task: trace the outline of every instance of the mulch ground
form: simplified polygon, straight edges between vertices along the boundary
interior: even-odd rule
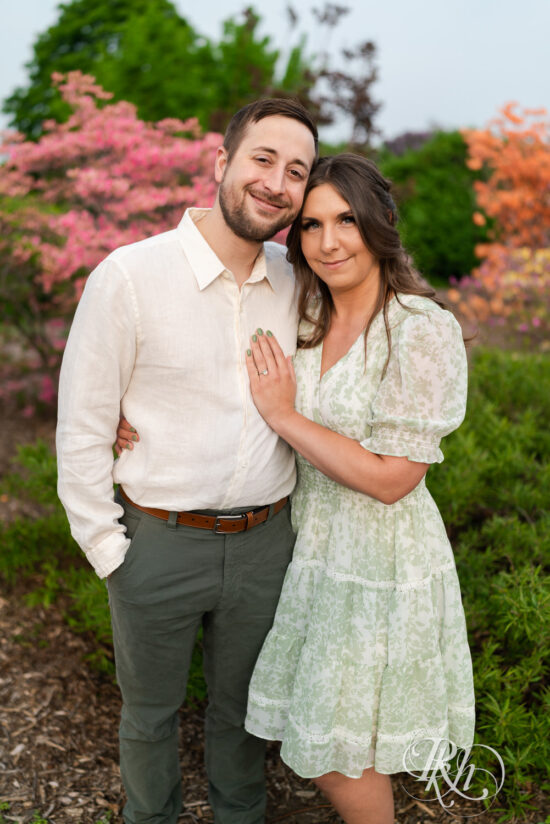
[[[19,588],[0,597],[0,801],[10,806],[3,814],[8,821],[30,822],[36,810],[52,824],[119,822],[124,801],[117,761],[117,728],[120,705],[119,691],[111,678],[93,671],[85,661],[94,650],[93,637],[74,635],[63,619],[63,603],[44,608],[25,605],[25,590]],[[277,745],[270,745],[267,762],[268,792],[267,824],[335,824],[341,821],[310,782],[296,777],[279,759]],[[180,748],[185,804],[180,822],[214,822],[207,799],[203,757],[202,707],[184,707],[181,712]],[[467,820],[448,816],[436,803],[413,800],[402,787],[402,780],[410,791],[418,795],[410,780],[398,775],[394,781],[397,821],[401,824],[424,824]],[[483,824],[495,824],[496,815],[484,813]]]
[[[9,591],[0,591],[0,824],[10,821],[26,824],[38,819],[54,824],[118,824],[124,800],[118,767],[117,730],[120,705],[119,692],[111,677],[93,670],[88,662],[96,647],[93,637],[73,634],[65,621],[62,601],[47,608],[27,606],[26,597],[36,583],[28,579]],[[341,824],[341,820],[311,783],[295,776],[278,758],[278,745],[271,744],[267,759],[268,803],[267,824]],[[202,706],[182,708],[180,746],[185,805],[179,821],[211,824],[214,820],[207,801],[206,778],[203,766]],[[451,816],[434,801],[413,799],[409,794],[420,795],[413,779],[403,775],[394,776],[396,820],[400,824],[462,824],[481,812],[478,804],[462,810],[463,815]],[[16,443],[33,442],[38,435],[53,441],[53,423],[4,418],[0,432],[0,476],[6,471]],[[15,514],[33,517],[24,503],[0,499],[0,518],[11,520]],[[526,824],[541,824],[550,812],[550,802],[540,795],[535,811],[522,821]],[[479,817],[482,824],[497,824],[500,815],[490,810]]]

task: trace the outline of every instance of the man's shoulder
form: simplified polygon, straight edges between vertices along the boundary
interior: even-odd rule
[[[266,261],[270,274],[276,273],[293,280],[293,270],[291,265],[286,258],[286,247],[277,242],[265,242],[264,249]]]
[[[177,247],[179,243],[176,230],[172,229],[117,248],[110,253],[106,259],[119,265],[124,268],[131,267],[135,263],[139,263],[146,260],[151,256],[157,255],[161,247],[168,247],[173,246]]]

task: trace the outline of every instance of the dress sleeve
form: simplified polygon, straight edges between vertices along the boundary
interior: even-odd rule
[[[372,406],[371,433],[360,445],[374,453],[395,456],[406,456],[409,460],[426,463],[443,462],[443,455],[439,447],[441,439],[459,426],[465,416],[467,389],[467,361],[460,326],[452,314],[444,310],[435,309],[427,312],[410,313],[395,330],[390,359],[386,373]]]

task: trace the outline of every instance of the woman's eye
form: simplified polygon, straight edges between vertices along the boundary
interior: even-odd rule
[[[342,218],[342,222],[345,224],[355,224],[355,219],[353,215],[348,215]]]
[[[319,226],[318,222],[314,221],[308,221],[303,223],[301,227],[303,231],[307,231],[316,228],[320,227]]]

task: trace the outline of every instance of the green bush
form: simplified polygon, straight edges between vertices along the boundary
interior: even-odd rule
[[[444,441],[445,462],[430,469],[427,482],[438,504],[453,543],[467,617],[474,664],[477,705],[477,742],[496,748],[503,759],[508,777],[497,800],[504,820],[520,818],[530,807],[530,786],[550,787],[547,783],[550,743],[550,516],[547,505],[550,485],[550,391],[550,361],[542,355],[479,349],[473,352],[468,410],[464,425]],[[96,663],[112,671],[111,637],[105,586],[88,567],[70,536],[64,515],[55,497],[55,463],[44,443],[20,450],[16,470],[3,484],[7,492],[41,501],[42,516],[0,528],[0,574],[7,583],[22,575],[40,577],[29,598],[48,604],[61,593],[71,598],[68,620],[77,631],[93,631],[97,640]],[[204,696],[199,647],[195,653],[189,692],[190,697]],[[483,757],[476,754],[476,766],[484,767]]]
[[[475,244],[485,241],[486,229],[475,226],[472,219],[476,206],[473,182],[480,175],[466,168],[467,148],[459,132],[437,132],[418,149],[410,149],[401,155],[393,155],[387,149],[380,152],[378,162],[383,172],[394,183],[396,200],[400,217],[400,229],[404,246],[413,257],[415,264],[425,278],[435,285],[446,285],[451,277],[458,278],[469,273],[479,262],[474,253]]]
[[[111,624],[105,582],[98,578],[71,536],[66,516],[56,494],[57,472],[55,458],[44,441],[38,441],[35,445],[20,447],[17,454],[14,471],[2,479],[1,492],[40,504],[40,514],[34,519],[18,519],[8,525],[0,525],[0,579],[9,587],[24,578],[30,579],[26,602],[30,605],[49,606],[61,596],[70,603],[65,615],[67,622],[75,632],[93,634],[97,648],[88,657],[89,664],[114,676]],[[189,678],[187,696],[189,701],[202,700],[206,694],[206,688],[202,674],[201,639],[200,635],[193,655]]]
[[[477,349],[473,355],[466,422],[444,442],[445,462],[430,469],[427,481],[447,525],[453,543],[466,612],[473,656],[477,706],[476,742],[494,747],[503,759],[507,776],[496,806],[501,805],[504,819],[524,814],[529,808],[529,785],[547,782],[550,757],[550,518],[547,493],[550,488],[550,437],[547,423],[550,418],[550,361],[544,356]],[[476,755],[476,766],[483,766],[483,758]]]

